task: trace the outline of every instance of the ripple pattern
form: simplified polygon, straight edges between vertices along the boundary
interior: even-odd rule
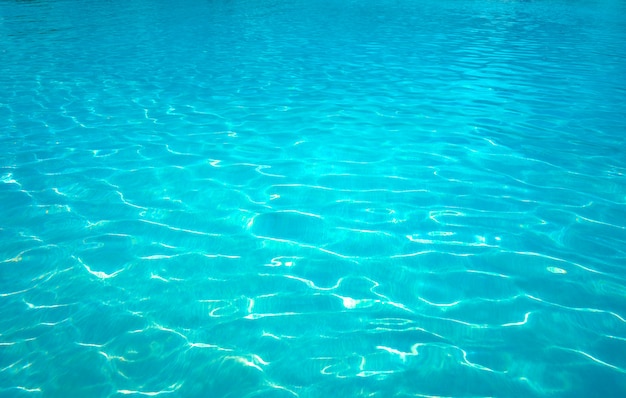
[[[106,396],[257,397],[618,396],[626,389],[626,118],[625,5],[617,1],[565,2],[399,0],[191,2],[181,5],[170,0],[123,2],[62,1],[1,2],[0,11],[0,396],[64,397]]]

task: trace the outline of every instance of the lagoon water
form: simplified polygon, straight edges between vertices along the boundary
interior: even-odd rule
[[[624,396],[626,385],[626,3],[618,0],[358,0],[0,1],[0,397],[429,397]]]

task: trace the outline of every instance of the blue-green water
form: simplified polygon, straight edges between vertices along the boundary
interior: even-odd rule
[[[372,0],[1,1],[0,9],[0,397],[100,397],[142,396],[219,397],[456,397],[623,396],[626,389],[626,3],[622,1]]]

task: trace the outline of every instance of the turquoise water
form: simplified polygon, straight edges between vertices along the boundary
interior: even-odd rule
[[[0,384],[1,397],[120,397],[124,396],[213,397],[456,397],[623,396],[626,388],[626,3],[622,1],[370,0],[8,1],[0,1]]]

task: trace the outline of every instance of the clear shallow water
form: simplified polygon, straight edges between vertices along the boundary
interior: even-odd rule
[[[2,1],[0,9],[0,396],[183,396],[187,397],[462,396],[620,396],[626,389],[626,89],[626,5],[619,1],[247,1],[162,1]]]

